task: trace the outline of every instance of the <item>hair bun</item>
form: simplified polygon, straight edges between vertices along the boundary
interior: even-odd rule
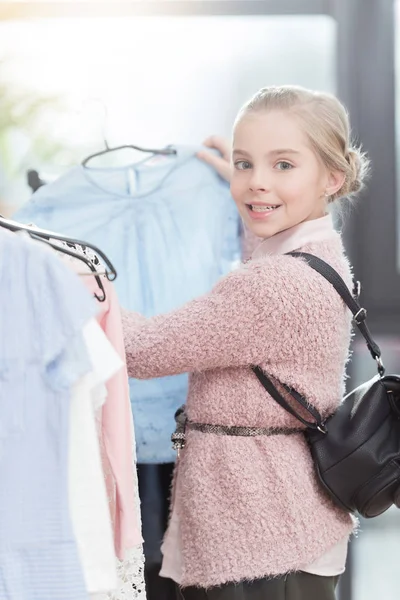
[[[360,155],[361,153],[354,150],[350,150],[348,154],[348,161],[350,166],[349,179],[349,187],[350,193],[354,193],[359,192],[363,184],[363,179],[361,175],[362,167],[362,158]]]
[[[362,152],[360,148],[354,147],[349,150],[346,159],[349,166],[343,186],[339,192],[341,197],[345,197],[359,192],[363,187],[367,176],[369,172],[369,161],[365,153]]]

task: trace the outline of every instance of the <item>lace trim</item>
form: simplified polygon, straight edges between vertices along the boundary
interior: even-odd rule
[[[129,551],[124,561],[117,560],[118,584],[118,589],[114,592],[94,594],[89,595],[91,600],[146,600],[146,595],[144,579],[144,557],[142,547],[140,546]]]

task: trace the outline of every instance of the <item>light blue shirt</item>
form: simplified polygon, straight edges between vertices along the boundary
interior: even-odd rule
[[[209,291],[220,277],[228,272],[240,256],[239,217],[227,184],[208,166],[194,156],[198,148],[176,147],[177,156],[153,156],[131,166],[121,168],[103,169],[76,167],[52,184],[42,187],[14,218],[22,222],[31,222],[41,227],[86,240],[100,247],[110,258],[119,272],[115,285],[122,306],[149,316],[168,312]],[[174,412],[186,399],[188,379],[186,374],[147,381],[130,380],[131,403],[133,411],[139,463],[159,463],[174,461],[175,453],[171,447],[170,436],[174,429]]]
[[[68,430],[71,385],[91,367],[81,335],[82,327],[95,314],[96,304],[76,276],[47,248],[0,228],[0,336],[0,599],[5,600],[88,600],[69,515],[68,500]]]

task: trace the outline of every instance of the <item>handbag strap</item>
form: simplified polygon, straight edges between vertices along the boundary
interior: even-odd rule
[[[259,366],[252,366],[253,371],[263,386],[273,399],[283,408],[308,428],[313,429],[318,429],[323,432],[325,431],[322,416],[316,408],[306,401],[304,397],[295,390],[283,383],[279,383],[288,393],[295,400],[316,420],[314,421],[309,421],[302,417],[289,403],[278,390],[271,380]]]
[[[327,263],[321,259],[311,254],[300,252],[290,252],[288,255],[305,259],[309,266],[320,274],[332,285],[353,314],[353,318],[360,332],[363,336],[373,359],[377,361],[379,374],[384,375],[384,368],[381,359],[381,351],[378,345],[373,339],[366,322],[367,312],[353,296],[340,275]]]
[[[372,357],[376,360],[378,367],[378,371],[380,376],[384,375],[385,369],[381,357],[381,351],[379,347],[373,339],[366,323],[366,311],[353,296],[342,278],[329,264],[314,255],[302,252],[289,252],[288,255],[305,259],[309,266],[322,275],[335,289],[353,314],[353,319],[365,340]],[[317,409],[312,405],[300,394],[294,389],[283,383],[279,382],[286,392],[314,418],[314,421],[308,421],[297,412],[282,395],[271,380],[259,366],[252,366],[253,371],[263,386],[273,399],[283,408],[308,428],[313,429],[317,429],[323,433],[327,432],[321,415]]]

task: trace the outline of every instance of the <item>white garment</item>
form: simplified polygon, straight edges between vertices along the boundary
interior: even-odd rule
[[[336,576],[341,575],[345,571],[348,543],[348,536],[341,540],[310,565],[301,570],[305,572],[316,575],[323,576]]]
[[[69,460],[69,497],[71,518],[87,589],[89,593],[113,590],[117,587],[117,574],[113,538],[107,494],[101,460],[99,441],[96,427],[95,412],[106,400],[106,391],[105,382],[124,365],[97,322],[93,319],[84,328],[83,337],[87,347],[93,370],[82,378],[73,388],[70,407]]]
[[[118,579],[118,582],[116,591],[105,593],[90,594],[90,600],[146,600],[146,594],[144,578],[144,556],[142,546],[138,546],[130,550],[126,551],[124,561],[116,559]]]

